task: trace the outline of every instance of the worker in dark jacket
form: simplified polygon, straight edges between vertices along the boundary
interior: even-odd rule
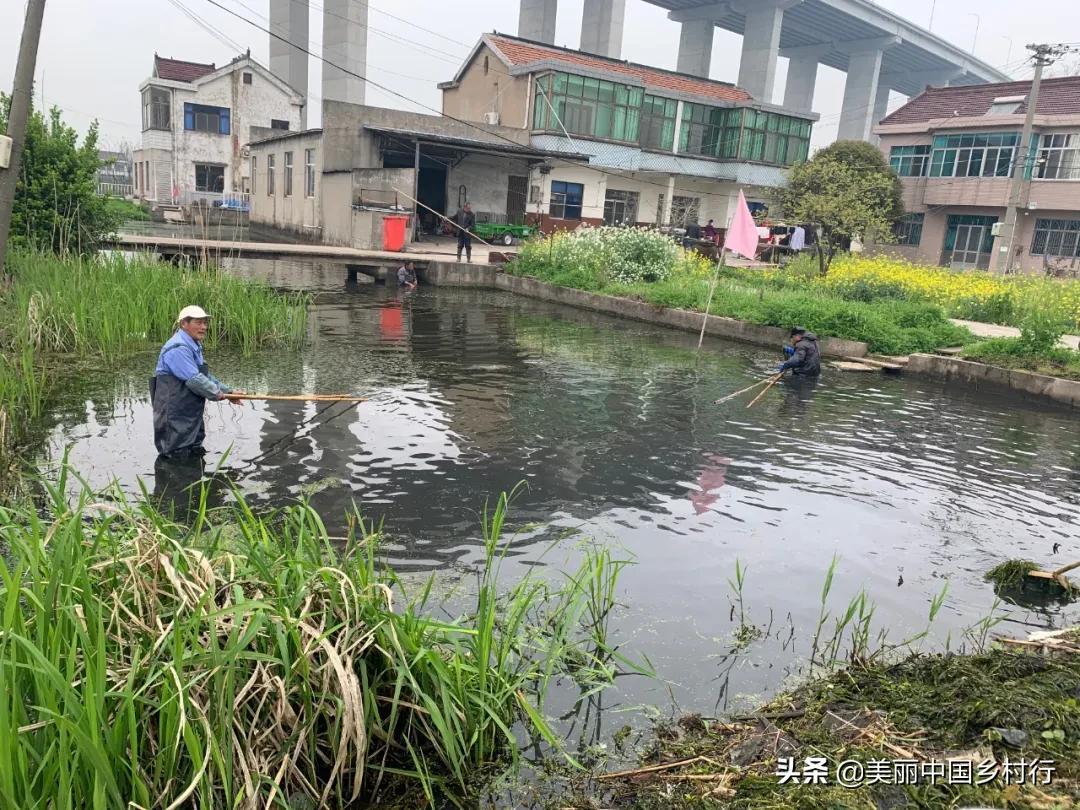
[[[784,363],[778,366],[778,372],[782,373],[792,369],[794,375],[802,377],[818,376],[821,370],[820,355],[816,335],[800,327],[796,327],[791,330],[791,349],[789,359]],[[785,347],[785,354],[789,354],[788,347]]]
[[[457,260],[461,262],[462,250],[465,249],[467,262],[471,262],[471,244],[472,232],[475,227],[476,221],[470,202],[466,202],[463,208],[458,210],[452,220],[457,227]]]
[[[154,376],[150,382],[155,444],[160,456],[175,459],[204,455],[203,441],[205,436],[203,417],[205,402],[227,400],[230,394],[238,394],[211,375],[204,359],[201,345],[207,332],[209,315],[199,306],[188,306],[181,311],[177,320],[178,329],[161,349]],[[239,406],[239,399],[231,402]]]

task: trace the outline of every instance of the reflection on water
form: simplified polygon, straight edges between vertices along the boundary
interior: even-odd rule
[[[809,652],[824,576],[834,553],[841,557],[829,607],[835,612],[866,587],[893,642],[925,627],[929,601],[949,579],[949,596],[934,631],[958,645],[964,629],[989,612],[995,596],[981,574],[1004,558],[1027,557],[1052,563],[1080,553],[1080,427],[1074,413],[1030,401],[917,380],[827,372],[819,382],[784,381],[748,411],[743,399],[717,407],[712,401],[754,381],[775,365],[777,352],[713,340],[699,356],[694,336],[488,292],[425,288],[412,295],[373,285],[345,286],[343,267],[250,261],[236,271],[319,292],[312,310],[310,344],[301,354],[267,350],[248,360],[219,350],[207,352],[216,375],[247,391],[359,393],[371,399],[358,405],[266,401],[243,408],[208,406],[208,466],[223,462],[229,477],[256,502],[279,503],[288,496],[308,496],[336,533],[354,503],[371,519],[384,521],[394,561],[421,571],[473,564],[480,557],[478,515],[485,497],[527,482],[513,509],[515,565],[566,566],[582,536],[617,545],[638,562],[623,574],[618,632],[631,656],[647,655],[670,684],[620,679],[622,702],[667,703],[669,690],[684,707],[707,713],[777,689]],[[54,458],[70,443],[72,463],[97,487],[115,479],[134,492],[139,478],[174,493],[155,464],[149,404],[143,391],[150,353],[114,377],[78,393],[58,411],[49,449]],[[746,651],[732,651],[732,577],[737,557],[749,568],[744,596],[748,617],[767,634]],[[1062,622],[1069,607],[1007,608],[1013,622]]]

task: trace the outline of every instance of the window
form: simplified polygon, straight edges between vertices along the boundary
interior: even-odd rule
[[[1020,95],[1016,96],[1010,96],[996,97],[993,101],[986,115],[1008,115],[1017,114],[1021,105],[1026,101],[1026,95]]]
[[[230,109],[188,103],[184,104],[185,130],[224,135],[230,134]]]
[[[906,215],[894,223],[892,230],[898,246],[920,246],[925,214],[919,213]]]
[[[225,166],[216,164],[195,164],[195,191],[201,192],[224,193]]]
[[[893,146],[890,152],[890,164],[900,177],[921,177],[926,175],[930,163],[931,145],[914,145],[912,146]]]
[[[275,194],[275,168],[276,156],[272,154],[267,156],[267,196],[273,197]]]
[[[292,196],[293,188],[293,152],[284,152],[283,162],[284,197],[288,197]]]
[[[315,149],[305,149],[305,196],[311,198],[315,196]]]
[[[552,218],[559,219],[578,219],[582,218],[583,194],[584,188],[583,184],[565,182],[561,181],[551,181],[551,195],[549,213]]]
[[[1042,255],[1071,258],[1080,258],[1080,220],[1037,219],[1031,249],[1031,255]]]
[[[685,227],[687,224],[696,223],[699,218],[700,198],[675,195],[672,197],[671,220],[670,224],[679,227]]]
[[[938,136],[934,138],[930,170],[930,177],[1010,177],[1019,137],[1018,133],[991,133]]]
[[[640,126],[639,144],[644,148],[656,149],[669,151],[673,148],[677,102],[671,99],[667,99],[654,96],[646,95],[643,103]]]
[[[273,129],[287,131],[291,128],[288,120],[272,119],[271,122],[271,128]]]
[[[638,142],[639,122],[644,91],[639,88],[591,78],[560,73],[553,73],[539,77],[536,81],[537,92],[534,102],[534,129],[559,132],[564,128],[570,133],[592,137],[628,142]]]
[[[608,189],[606,193],[604,212],[604,221],[606,225],[634,225],[637,221],[639,194],[635,192]]]
[[[784,166],[789,166],[806,160],[809,150],[811,123],[805,120],[746,108],[720,108],[697,104],[684,103],[682,123],[680,129],[680,152],[719,158],[736,158]]]
[[[1067,180],[1080,180],[1080,134],[1070,134],[1061,133],[1043,135],[1035,168],[1035,176],[1040,179]]]
[[[742,110],[735,108],[717,108],[698,104],[684,103],[680,135],[679,152],[723,158],[735,158],[738,153]]]
[[[967,215],[949,215],[941,262],[942,265],[960,269],[970,268],[983,269],[989,268],[994,238],[991,230],[997,219],[992,216]]]
[[[171,130],[171,107],[170,92],[166,89],[150,87],[143,91],[143,130]]]
[[[250,173],[251,183],[250,194],[256,194],[257,174],[257,157],[253,155],[250,159]]]
[[[248,72],[243,72],[243,84],[248,85],[253,85],[253,77],[252,73]]]
[[[489,56],[485,55],[483,63],[483,72],[485,76],[489,74]]]

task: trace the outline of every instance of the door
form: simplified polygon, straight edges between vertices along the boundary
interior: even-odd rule
[[[508,178],[508,186],[506,210],[507,223],[513,225],[523,225],[525,221],[528,186],[528,177],[511,175]]]
[[[978,266],[980,250],[985,234],[985,226],[964,224],[958,226],[956,241],[951,264],[967,268]]]

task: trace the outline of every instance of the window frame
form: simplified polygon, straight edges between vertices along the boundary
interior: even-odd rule
[[[1052,181],[1073,181],[1080,180],[1080,132],[1054,132],[1041,134],[1036,152],[1036,161],[1032,179]],[[1052,164],[1052,172],[1048,171]],[[1056,158],[1053,162],[1050,158]]]
[[[1031,256],[1046,256],[1054,258],[1080,259],[1080,219],[1073,220],[1050,218],[1038,218],[1035,223],[1030,250]],[[1062,248],[1071,241],[1071,252],[1065,252]]]
[[[291,197],[293,193],[293,151],[284,151],[283,156],[283,196],[287,198]]]
[[[914,145],[902,145],[890,147],[889,164],[899,177],[924,177],[928,175],[932,150],[932,144],[918,144]]]
[[[536,90],[534,94],[532,124],[535,131],[562,133],[564,127],[569,133],[584,137],[626,143],[638,143],[644,88],[610,81],[561,72],[551,72],[535,77]]]
[[[634,191],[607,188],[605,193],[604,210],[604,223],[609,226],[622,225],[633,226],[637,224],[640,201],[640,192]],[[623,217],[617,219],[616,212],[621,209]]]
[[[184,102],[184,125],[185,131],[198,132],[203,134],[227,136],[231,134],[231,110],[228,108],[197,104],[192,102]]]
[[[304,150],[305,164],[305,198],[315,198],[315,148],[309,148]]]
[[[552,180],[549,195],[549,216],[554,219],[565,220],[579,220],[583,218],[583,208],[584,184],[567,181]],[[567,216],[568,212],[576,211],[576,216]],[[556,213],[557,209],[561,213]]]
[[[257,160],[257,156],[253,154],[250,158],[250,174],[251,182],[250,193],[253,197],[256,193],[257,187],[257,173],[258,167]]]
[[[980,132],[976,133],[961,133],[935,136],[933,140],[929,176],[936,178],[1006,178],[1011,176],[1020,147],[1020,132]],[[1004,143],[1007,138],[1014,142],[1010,145]],[[1008,158],[1002,162],[1007,153]]]
[[[194,163],[195,175],[195,191],[198,193],[218,193],[223,194],[225,191],[225,165],[214,163],[199,163]],[[221,189],[207,187],[211,185],[210,180],[210,171],[214,170],[214,177],[218,176],[218,170],[220,170]],[[203,169],[204,181],[201,189],[199,179],[200,169]]]
[[[267,155],[267,197],[274,197],[276,194],[276,180],[275,182],[276,155],[272,153]]]
[[[676,123],[679,102],[674,99],[648,94],[644,94],[639,121],[639,145],[644,149],[651,149],[667,152],[671,152],[675,145]]]
[[[893,223],[892,230],[893,235],[896,240],[895,245],[905,247],[920,247],[925,221],[925,213],[908,213]]]
[[[143,131],[155,130],[162,131],[171,131],[171,93],[168,89],[151,86],[143,90]]]

